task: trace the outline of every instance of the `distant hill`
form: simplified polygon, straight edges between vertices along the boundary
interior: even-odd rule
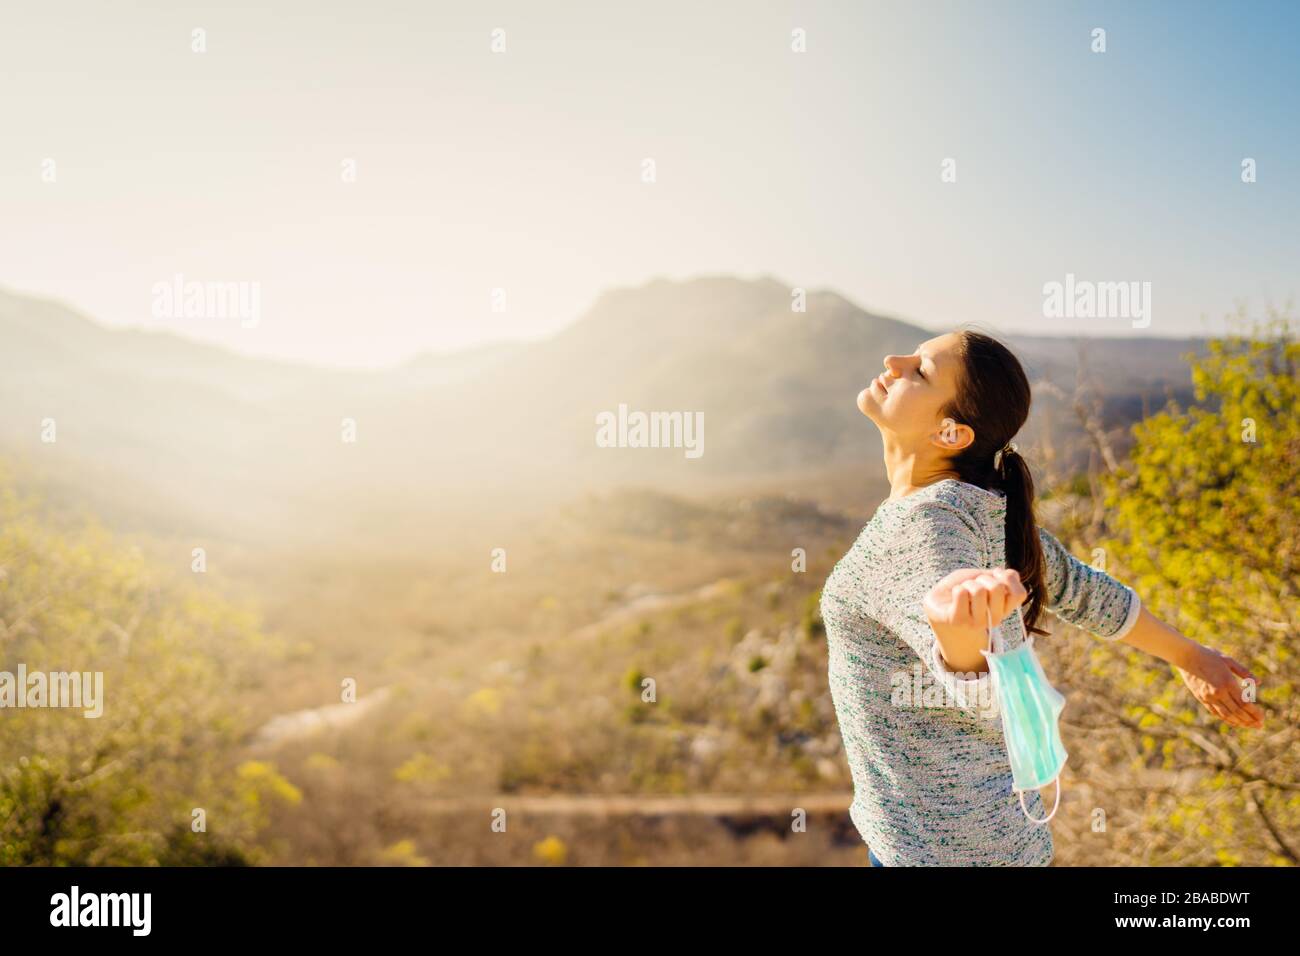
[[[465,381],[487,373],[528,347],[525,343],[494,343],[457,352],[420,355],[394,370],[391,378],[407,386],[416,385],[442,385]]]
[[[247,358],[161,332],[110,330],[58,303],[0,293],[0,451],[49,486],[57,504],[87,507],[125,525],[257,533],[313,533],[330,524],[363,530],[378,524],[400,526],[474,506],[496,509],[630,483],[685,487],[697,480],[768,478],[862,465],[864,476],[879,476],[879,438],[856,409],[855,397],[889,352],[909,352],[932,333],[901,321],[868,313],[831,291],[809,292],[806,313],[791,312],[789,287],[775,280],[706,276],[680,282],[661,279],[605,293],[582,317],[549,339],[418,358],[391,370],[359,372],[321,369]],[[1126,426],[1174,392],[1186,398],[1191,388],[1182,353],[1204,348],[1199,340],[1087,339],[1084,352],[1104,399],[1106,425],[1121,440]],[[704,412],[704,455],[689,460],[682,449],[600,449],[595,442],[596,415],[623,405],[642,411]],[[1011,336],[1033,378],[1070,390],[1076,377],[1077,345],[1069,339]],[[1066,459],[1086,454],[1072,413],[1047,388],[1040,390],[1032,430],[1049,427],[1057,453]],[[51,417],[57,424],[57,443],[41,442],[41,422]],[[344,418],[356,421],[356,443],[340,440]]]

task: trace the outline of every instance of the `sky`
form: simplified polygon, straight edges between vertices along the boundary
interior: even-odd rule
[[[1240,304],[1257,314],[1300,292],[1300,60],[1293,53],[1300,3],[797,2],[441,2],[43,3],[0,6],[0,288],[58,298],[108,325],[165,329],[249,354],[325,365],[373,367],[500,340],[541,338],[576,320],[606,289],[701,275],[772,276],[794,287],[834,290],[865,308],[939,330],[966,321],[1017,333],[1180,336],[1213,333]],[[1070,275],[1085,281],[1150,283],[1150,324],[1139,329],[1125,316],[1045,316],[1044,286]],[[257,318],[159,310],[159,283],[241,283],[257,292]],[[1254,159],[1256,182],[1242,182],[1243,159]],[[1105,29],[1105,52],[1093,52],[1096,28]]]

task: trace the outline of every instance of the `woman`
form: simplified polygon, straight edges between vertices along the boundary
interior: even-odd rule
[[[857,396],[859,408],[880,429],[891,492],[825,582],[820,605],[828,637],[830,687],[856,789],[850,815],[868,845],[872,865],[1047,865],[1054,855],[1050,828],[1028,820],[1045,816],[1038,791],[1028,793],[1024,812],[1017,798],[988,666],[980,650],[989,647],[988,620],[999,626],[1007,649],[1019,647],[1047,611],[1105,640],[1124,642],[1177,666],[1193,695],[1215,716],[1241,727],[1262,727],[1262,711],[1243,697],[1238,677],[1256,679],[1237,662],[1180,634],[1147,611],[1131,588],[1077,560],[1051,535],[1035,526],[1033,481],[1026,463],[1010,443],[1030,413],[1030,387],[1020,363],[1002,344],[978,332],[956,332],[923,342],[912,355],[885,357],[885,371]]]

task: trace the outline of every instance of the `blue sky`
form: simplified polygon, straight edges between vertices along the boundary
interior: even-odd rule
[[[590,3],[151,3],[124,9],[56,1],[0,12],[0,104],[8,146],[0,155],[0,286],[59,297],[110,324],[163,328],[244,352],[335,365],[385,365],[421,352],[545,335],[574,320],[606,288],[702,274],[771,275],[796,286],[835,289],[864,307],[937,329],[970,320],[995,329],[1060,334],[1140,334],[1124,320],[1061,321],[1042,316],[1042,286],[1072,273],[1083,280],[1151,282],[1152,323],[1141,335],[1212,333],[1240,301],[1256,313],[1296,296],[1300,241],[1300,69],[1293,51],[1300,3],[911,3],[667,2],[649,5]],[[256,327],[219,319],[158,319],[149,313],[153,285],[180,273],[190,280],[259,282],[264,315]],[[1242,158],[1256,159],[1258,182],[1241,183]],[[357,160],[356,183],[339,181],[344,159]],[[791,30],[806,30],[807,53],[791,51]],[[1106,53],[1090,51],[1095,27],[1106,29]],[[941,162],[955,159],[957,182],[940,181]],[[490,52],[492,30],[505,30],[506,52]],[[491,309],[491,289],[506,289],[506,311]],[[205,30],[206,53],[192,52],[193,29]],[[644,159],[655,160],[656,182],[642,181]],[[56,182],[41,179],[46,159],[56,160]]]

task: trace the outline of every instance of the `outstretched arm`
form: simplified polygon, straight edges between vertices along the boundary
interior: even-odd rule
[[[1260,681],[1237,661],[1188,638],[1144,608],[1137,594],[1109,575],[1078,560],[1048,531],[1040,529],[1039,534],[1045,556],[1048,609],[1059,617],[1110,642],[1125,643],[1176,666],[1193,696],[1214,715],[1234,725],[1250,728],[1262,727],[1263,712],[1256,704],[1244,700],[1239,677]]]
[[[1247,728],[1262,728],[1263,712],[1255,703],[1244,700],[1239,678],[1251,679],[1258,686],[1259,680],[1245,667],[1230,657],[1188,638],[1143,608],[1134,626],[1120,641],[1168,662],[1178,668],[1184,682],[1197,700],[1209,711],[1228,723]]]
[[[1045,608],[1055,616],[1104,640],[1115,641],[1123,639],[1137,623],[1142,602],[1134,591],[1103,571],[1085,564],[1068,551],[1056,537],[1041,527],[1038,532],[1044,558]]]
[[[924,501],[908,514],[907,533],[888,543],[894,550],[889,556],[890,578],[887,589],[868,589],[873,616],[913,649],[926,669],[947,690],[958,707],[985,719],[997,718],[998,708],[986,662],[976,649],[982,641],[987,644],[982,622],[978,628],[963,626],[971,623],[945,614],[933,615],[930,594],[936,585],[948,588],[950,604],[953,584],[984,573],[975,569],[982,561],[982,536],[971,515],[939,501]],[[967,610],[975,583],[961,590]],[[979,620],[984,621],[983,604]]]

